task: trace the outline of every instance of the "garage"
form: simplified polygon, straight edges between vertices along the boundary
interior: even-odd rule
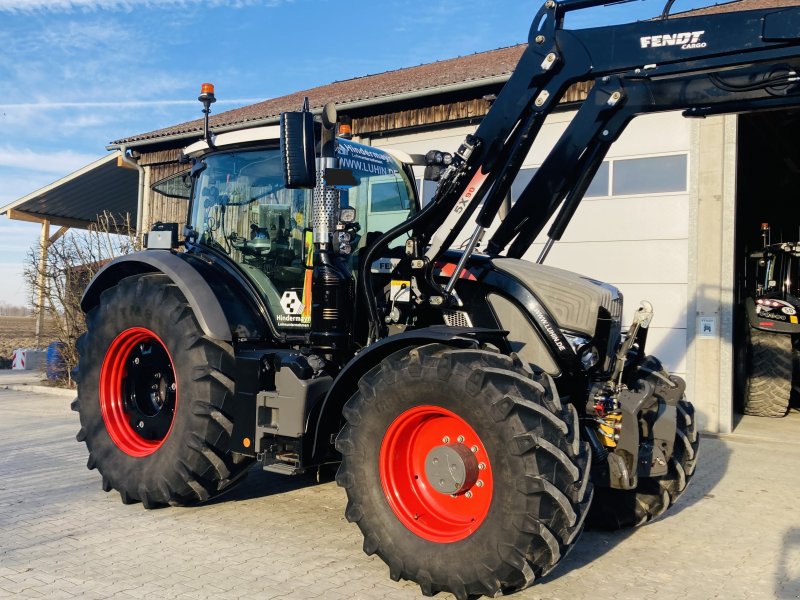
[[[792,137],[798,130],[800,116],[795,109],[740,115],[738,121],[737,189],[736,196],[735,294],[734,345],[736,359],[734,367],[734,404],[737,411],[762,416],[782,417],[787,406],[798,407],[792,379],[793,364],[797,364],[790,331],[797,320],[798,272],[796,260],[791,260],[793,249],[786,253],[780,252],[773,258],[757,251],[766,244],[795,243],[800,241],[800,205],[797,201],[798,178],[800,174],[800,152]],[[757,320],[758,330],[749,328],[745,303],[748,297],[781,304],[767,314],[776,316]],[[775,289],[785,291],[770,294],[763,286],[772,287],[769,280],[775,281]],[[766,274],[771,266],[774,272],[771,277]]]

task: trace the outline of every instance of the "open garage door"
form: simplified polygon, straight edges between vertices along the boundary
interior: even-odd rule
[[[799,311],[800,299],[800,253],[790,246],[777,247],[781,242],[800,243],[800,145],[797,141],[800,130],[800,111],[774,111],[764,113],[740,115],[739,119],[737,179],[735,282],[734,345],[734,400],[736,412],[768,416],[783,416],[790,403],[797,406],[797,393],[792,390],[797,382],[797,360],[800,337]],[[770,242],[772,250],[761,252],[765,244]]]

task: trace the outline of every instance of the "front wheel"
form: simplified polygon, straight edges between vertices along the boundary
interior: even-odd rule
[[[249,460],[232,454],[228,449],[233,426],[228,408],[233,398],[234,357],[230,345],[205,337],[183,295],[166,276],[149,274],[125,278],[102,294],[99,305],[87,314],[87,332],[79,340],[78,398],[72,407],[80,413],[81,428],[76,438],[86,443],[89,453],[88,467],[100,470],[104,490],[116,489],[125,503],[140,501],[148,508],[171,504],[183,505],[204,501],[228,487],[248,466]]]
[[[792,339],[790,335],[773,333],[751,328],[749,334],[750,353],[749,376],[744,403],[744,415],[771,417],[783,417],[788,412],[792,391],[793,356]]]
[[[363,377],[358,391],[344,407],[346,423],[335,444],[344,457],[336,480],[348,494],[347,520],[358,523],[364,537],[364,551],[377,554],[388,564],[393,580],[408,579],[417,582],[425,595],[449,590],[459,599],[521,590],[552,569],[573,545],[580,534],[592,496],[587,446],[579,439],[577,414],[571,405],[562,405],[547,375],[536,376],[514,358],[491,352],[459,349],[433,344],[393,354]]]

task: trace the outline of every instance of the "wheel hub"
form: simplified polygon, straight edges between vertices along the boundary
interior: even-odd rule
[[[379,473],[384,494],[394,514],[409,531],[432,542],[447,543],[463,540],[479,528],[488,515],[493,495],[493,477],[488,452],[479,436],[466,420],[456,413],[440,406],[420,405],[402,411],[388,427],[381,444],[379,460]]]
[[[99,394],[100,405],[107,432],[117,447],[130,456],[142,457],[153,453],[164,443],[173,425],[178,399],[177,381],[173,361],[163,341],[153,332],[143,327],[132,327],[121,332],[109,345],[100,373]]]
[[[175,388],[175,380],[170,358],[163,346],[154,340],[147,340],[137,344],[129,355],[127,362],[127,376],[123,377],[124,405],[129,417],[129,423],[136,433],[146,440],[160,440],[165,437],[171,426],[174,414]]]
[[[478,461],[470,448],[460,443],[445,445],[440,445],[431,449],[425,460],[425,474],[430,485],[438,492],[449,495],[460,494],[470,489],[477,482],[479,470]]]

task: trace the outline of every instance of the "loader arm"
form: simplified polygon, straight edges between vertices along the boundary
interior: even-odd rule
[[[499,253],[514,240],[511,256],[521,255],[564,198],[570,197],[562,223],[568,222],[610,144],[634,116],[649,112],[683,109],[688,115],[760,109],[799,104],[794,67],[781,72],[780,76],[758,89],[738,89],[724,85],[729,71],[750,68],[768,74],[773,67],[800,58],[800,6],[649,21],[580,30],[563,29],[564,17],[570,12],[608,3],[603,0],[548,0],[534,18],[526,48],[515,70],[474,134],[467,136],[444,175],[432,201],[412,219],[386,233],[366,256],[361,279],[373,340],[386,335],[371,288],[369,266],[391,239],[412,231],[407,253],[398,269],[406,275],[414,275],[430,304],[450,304],[454,280],[444,287],[433,281],[433,266],[482,206],[461,263],[466,261],[494,219],[545,120],[572,84],[593,79],[599,86],[576,117],[577,125],[569,127],[540,171],[523,194],[524,200],[504,221],[508,224],[490,240],[489,251]],[[769,90],[784,85],[780,99]]]
[[[487,244],[487,253],[500,254],[508,247],[506,254],[517,259],[525,253],[561,203],[562,207],[557,219],[550,228],[546,250],[540,257],[540,263],[554,241],[559,240],[610,147],[634,118],[639,115],[682,109],[687,117],[771,109],[800,105],[800,86],[785,83],[800,70],[800,58],[778,63],[768,62],[725,71],[655,79],[604,77],[597,81],[569,126],[521,194],[506,218]]]

